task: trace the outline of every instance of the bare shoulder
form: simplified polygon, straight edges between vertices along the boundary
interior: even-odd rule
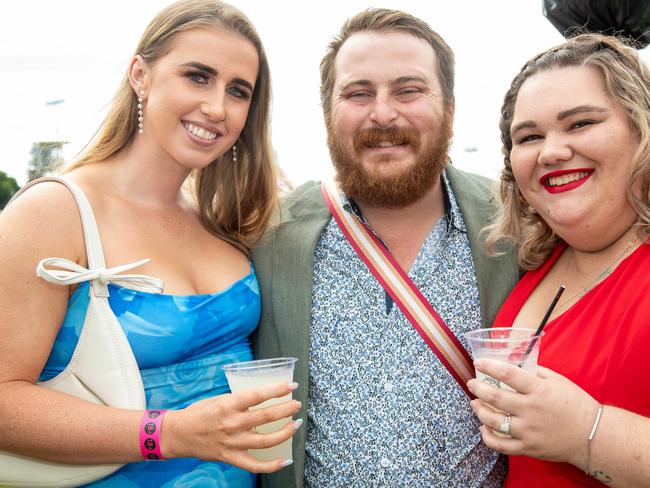
[[[29,188],[4,209],[0,215],[0,295],[0,338],[0,383],[18,378],[26,381],[35,382],[48,357],[57,333],[65,316],[70,287],[51,284],[37,277],[36,269],[40,260],[53,257],[66,259],[85,264],[83,233],[78,211],[74,198],[63,184],[52,182],[43,182]]]
[[[74,197],[64,185],[54,182],[42,182],[28,189],[6,207],[0,214],[0,252],[5,258],[6,252],[17,257],[30,255],[38,259],[55,256],[78,261],[85,258],[82,226]]]

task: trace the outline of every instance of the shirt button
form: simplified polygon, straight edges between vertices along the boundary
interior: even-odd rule
[[[383,386],[385,392],[389,392],[393,391],[394,387],[394,385],[393,384],[389,382],[385,382]]]
[[[391,465],[391,461],[385,457],[381,459],[380,462],[381,467],[386,468],[387,468]]]

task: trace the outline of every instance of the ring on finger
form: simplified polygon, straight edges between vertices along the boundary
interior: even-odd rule
[[[499,428],[499,432],[505,435],[509,435],[509,433],[511,422],[511,415],[508,413],[506,413],[504,419]]]

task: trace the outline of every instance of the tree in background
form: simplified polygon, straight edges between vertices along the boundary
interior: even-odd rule
[[[9,176],[4,172],[0,170],[0,210],[4,208],[11,198],[18,190],[20,188],[15,179]]]

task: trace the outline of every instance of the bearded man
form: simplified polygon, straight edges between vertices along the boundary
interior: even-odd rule
[[[262,321],[253,343],[258,358],[290,356],[299,358],[293,378],[301,385],[295,396],[302,401],[307,430],[297,431],[293,441],[293,465],[261,480],[267,487],[448,487],[501,486],[505,469],[502,458],[483,445],[466,391],[416,328],[359,254],[331,210],[320,185],[313,182],[298,188],[285,200],[280,222],[253,255],[263,297]],[[342,212],[361,224],[422,293],[460,343],[465,345],[464,332],[489,324],[519,275],[512,254],[488,259],[480,248],[478,234],[494,210],[490,180],[460,171],[447,164],[454,110],[453,79],[453,53],[441,37],[424,22],[404,12],[370,8],[347,21],[321,61],[321,95],[331,157],[335,167]]]

